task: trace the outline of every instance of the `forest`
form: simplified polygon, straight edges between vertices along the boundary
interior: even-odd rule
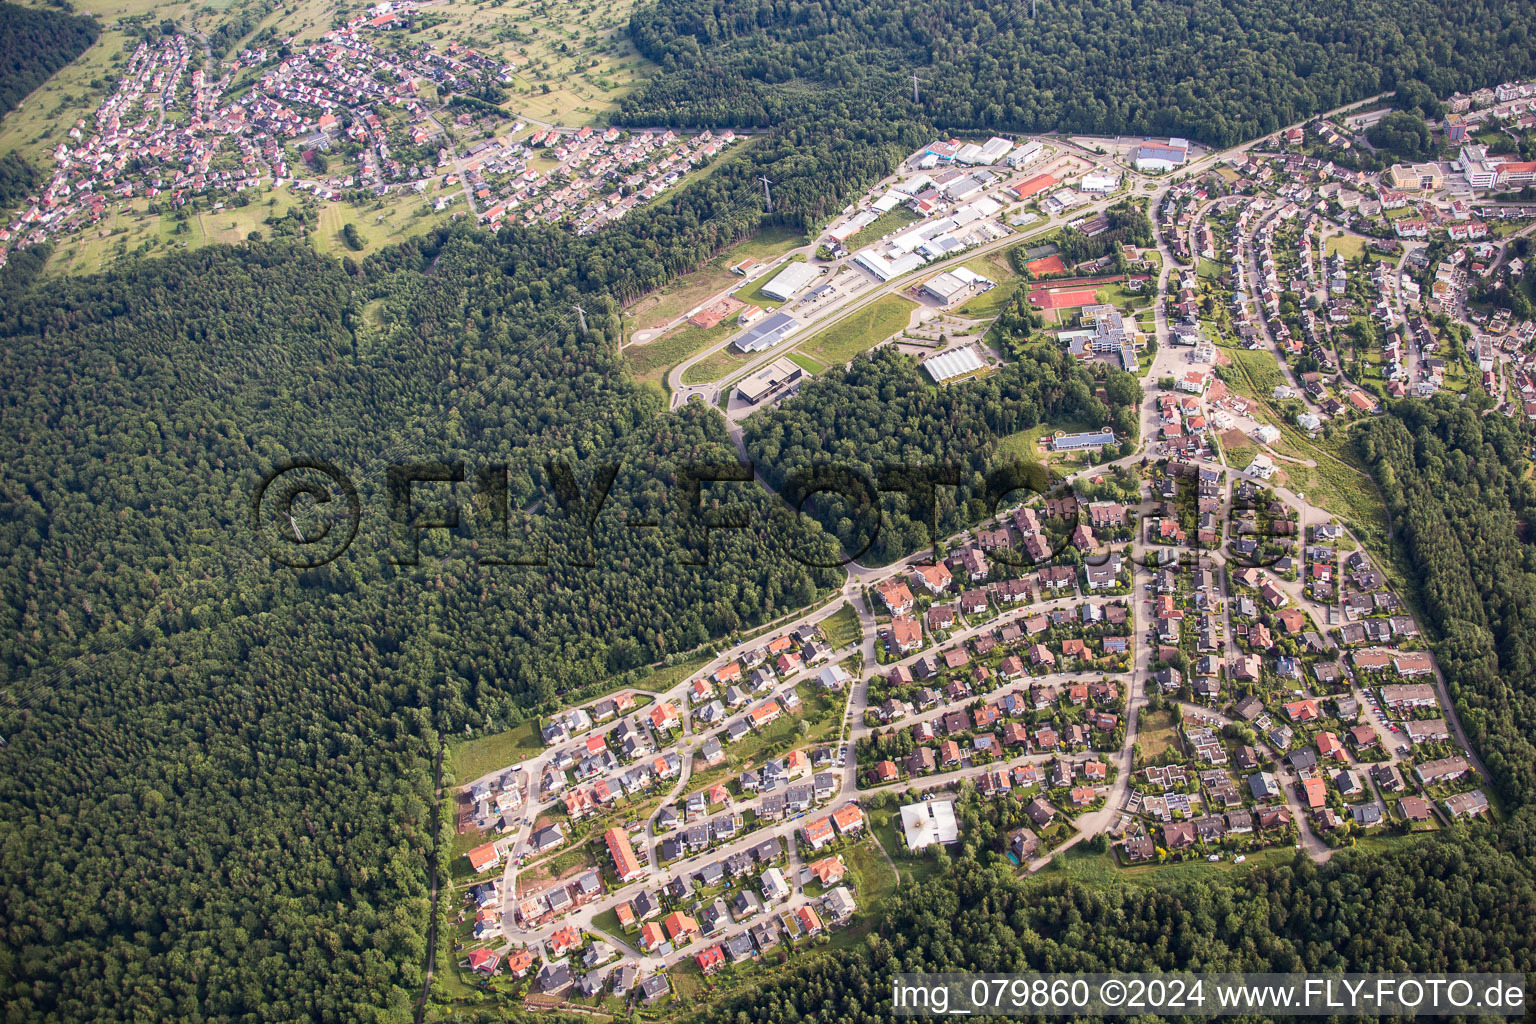
[[[721,420],[703,409],[669,415],[622,370],[617,297],[641,295],[761,227],[748,163],[642,212],[621,230],[574,241],[559,229],[445,230],[364,260],[330,260],[294,239],[212,247],[37,286],[46,252],[25,251],[0,273],[0,494],[3,703],[0,707],[0,945],[8,1014],[20,1020],[356,1020],[370,1007],[380,1019],[409,1019],[424,969],[434,759],[441,733],[501,727],[646,665],[811,603],[841,581],[830,540],[757,487],[722,483],[690,495],[685,469],[737,462]],[[333,461],[355,481],[363,517],[354,546],[323,567],[296,571],[268,561],[247,520],[262,474],[294,455]],[[842,200],[828,189],[861,187],[912,141],[878,130],[830,139],[802,148],[764,140],[782,223],[810,223]],[[463,515],[457,535],[429,530],[418,565],[404,564],[385,492],[389,466],[425,460],[463,463],[464,487],[424,487],[411,514],[437,519],[451,500]],[[588,537],[581,508],[553,488],[549,465],[566,465],[581,496],[612,466],[612,489]],[[503,465],[509,522],[478,502],[473,482]],[[711,518],[746,518],[749,529],[710,531],[700,529]],[[591,334],[582,336],[571,308],[585,307]],[[545,565],[506,565],[532,551]]]
[[[1307,0],[1226,0],[1216,4],[1168,0],[1054,0],[1000,6],[975,0],[823,0],[803,4],[782,0],[662,0],[634,11],[630,36],[664,71],[627,100],[621,115],[629,122],[768,127],[801,116],[869,111],[872,116],[919,118],[949,131],[1004,132],[1071,131],[1103,135],[1175,135],[1223,146],[1268,133],[1317,113],[1418,81],[1440,96],[1527,75],[1535,68],[1528,6],[1489,0],[1366,0],[1346,5],[1320,5]],[[919,103],[912,102],[912,72],[919,72]]]
[[[998,373],[961,386],[937,388],[916,370],[915,360],[888,346],[856,359],[848,369],[832,369],[803,386],[799,394],[753,416],[743,423],[747,452],[774,489],[798,495],[820,481],[822,467],[846,469],[871,486],[883,487],[886,466],[909,470],[947,467],[955,473],[954,485],[937,487],[933,515],[923,514],[916,494],[883,500],[884,523],[875,517],[868,488],[855,485],[812,496],[804,509],[864,564],[883,564],[967,527],[991,513],[986,480],[1002,438],[1045,422],[1068,420],[1111,426],[1134,447],[1141,387],[1132,375],[1099,364],[1100,378],[1054,345],[1032,345],[1019,361],[1005,364]]]
[[[1043,1],[1039,24],[1001,23],[973,0],[926,7],[845,0],[724,6],[681,0],[636,12],[633,35],[664,70],[623,108],[627,122],[773,126],[740,158],[589,238],[546,227],[446,228],[363,259],[328,260],[300,241],[279,239],[119,263],[95,277],[45,278],[46,250],[18,252],[0,274],[0,709],[0,1001],[16,1020],[408,1021],[424,979],[435,757],[445,736],[500,727],[816,600],[841,582],[835,550],[858,538],[835,505],[816,501],[797,519],[776,496],[744,484],[715,484],[694,503],[685,470],[736,461],[721,419],[706,408],[668,413],[624,372],[621,308],[770,225],[815,230],[940,126],[1169,132],[1226,142],[1413,78],[1446,92],[1530,68],[1526,22],[1489,3],[1358,3],[1349,18],[1292,0],[1275,5]],[[969,851],[947,876],[901,893],[863,955],[811,958],[730,1019],[795,1020],[819,998],[852,1021],[880,1014],[878,979],[897,964],[1300,963],[1529,965],[1532,843],[1523,811],[1497,838],[1453,836],[1386,859],[1351,855],[1170,893],[1003,880]],[[1422,569],[1448,671],[1506,800],[1528,802],[1536,754],[1516,727],[1533,713],[1524,534],[1529,485],[1486,464],[1519,448],[1519,431],[1447,406],[1372,425],[1369,456]],[[886,463],[953,468],[960,485],[939,490],[940,534],[985,514],[985,475],[1003,437],[1057,419],[1109,424],[1134,437],[1138,383],[1118,370],[1096,375],[1027,337],[1033,324],[1017,309],[1002,329],[1017,360],[967,387],[935,389],[908,358],[886,349],[810,381],[795,398],[747,421],[748,452],[776,488],[809,465],[840,465],[874,478]],[[298,571],[271,562],[250,527],[252,498],[265,472],[294,455],[331,460],[356,482],[362,514],[356,542],[330,564]],[[0,4],[4,110],[95,38],[91,20]],[[388,468],[415,460],[463,463],[466,484],[422,486],[410,509],[427,519],[462,513],[461,529],[428,531],[413,565],[390,518]],[[933,540],[918,507],[895,499],[867,558],[887,561]],[[593,526],[556,480],[563,465],[580,497],[613,473],[609,496]],[[704,565],[702,519],[739,513],[749,529],[711,531]],[[508,518],[473,484],[501,476]],[[922,109],[911,106],[904,75],[925,68]],[[515,540],[544,564],[499,565]],[[760,207],[760,174],[774,181],[774,213]],[[1475,514],[1504,549],[1459,524]]]
[[[1532,840],[1530,815],[1522,815],[1517,835],[1496,843],[1460,832],[1444,840],[1426,840],[1386,855],[1347,852],[1320,866],[1300,854],[1289,864],[1176,885],[1094,885],[1048,872],[1027,881],[983,864],[967,845],[942,873],[919,886],[899,888],[858,954],[801,959],[792,970],[694,1019],[776,1024],[813,1019],[822,1024],[862,1024],[891,1020],[891,976],[909,972],[1126,972],[1156,970],[1283,972],[1340,971],[1530,971],[1536,964],[1536,945],[1527,923],[1536,915],[1536,891],[1528,861]]]
[[[70,14],[60,11],[0,2],[0,117],[22,104],[25,97],[86,50],[97,39],[100,30],[94,18]]]
[[[1501,415],[1483,414],[1487,398],[1460,404],[1443,397],[1431,401],[1395,403],[1391,416],[1372,422],[1357,438],[1357,448],[1378,481],[1437,639],[1435,649],[1462,721],[1505,799],[1521,805],[1536,801],[1536,749],[1528,726],[1536,717],[1536,549],[1529,538],[1529,520],[1536,503],[1536,483],[1526,473],[1530,440],[1527,428]]]

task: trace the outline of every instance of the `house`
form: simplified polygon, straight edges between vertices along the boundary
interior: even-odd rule
[[[934,844],[950,844],[958,841],[959,832],[957,819],[955,818],[953,801],[943,800],[931,800],[908,805],[901,808],[900,812],[903,831],[908,849],[914,852]]]
[[[890,580],[880,585],[876,589],[882,601],[890,611],[893,616],[905,616],[912,610],[914,602],[913,596],[906,584],[898,580]]]
[[[1414,772],[1420,782],[1427,786],[1450,781],[1460,777],[1471,768],[1464,757],[1457,755],[1421,763],[1414,768]]]
[[[662,945],[666,940],[665,933],[661,925],[655,922],[645,922],[641,927],[639,943],[639,947],[642,951],[649,952]]]
[[[704,976],[710,976],[725,966],[726,958],[722,947],[717,945],[704,950],[695,955],[695,960]]]
[[[822,906],[823,915],[835,925],[842,925],[849,921],[857,911],[857,905],[851,892],[844,886],[837,886],[823,897]]]
[[[917,621],[909,616],[901,615],[893,619],[889,627],[891,644],[901,653],[905,653],[915,650],[921,645],[922,639],[921,627]]]
[[[842,880],[846,873],[846,866],[842,857],[838,855],[820,859],[808,865],[808,869],[821,885],[825,887],[836,884]]]
[[[670,992],[670,984],[668,978],[663,974],[654,974],[647,978],[641,983],[640,990],[643,1001],[649,1005],[662,998]]]
[[[1129,837],[1123,842],[1123,847],[1127,860],[1132,863],[1140,863],[1152,860],[1156,853],[1156,848],[1152,839],[1146,836]]]
[[[937,595],[944,593],[952,583],[953,578],[948,568],[942,563],[914,566],[911,578],[914,582],[932,594]]]
[[[470,969],[488,976],[495,974],[501,962],[500,955],[489,949],[483,948],[472,951],[468,956],[467,963]]]
[[[1164,844],[1167,849],[1173,850],[1187,848],[1195,843],[1197,835],[1195,824],[1191,822],[1167,822],[1162,825]]]
[[[1037,795],[1026,807],[1026,813],[1038,828],[1048,824],[1054,819],[1056,812],[1049,802]]]
[[[1452,818],[1480,816],[1489,810],[1489,803],[1484,793],[1480,789],[1468,792],[1456,794],[1442,801],[1443,806]]]
[[[832,842],[835,837],[829,816],[823,816],[806,823],[801,830],[803,839],[812,850],[819,850]]]
[[[680,911],[674,911],[662,919],[662,926],[665,930],[669,939],[675,947],[685,945],[700,933],[700,928],[696,919],[689,915]]]
[[[1399,809],[1407,820],[1411,822],[1421,822],[1430,820],[1432,814],[1430,806],[1426,800],[1416,796],[1406,796],[1398,804]]]
[[[865,828],[866,820],[861,808],[858,804],[849,802],[833,813],[831,817],[839,835],[847,836],[859,833]]]
[[[499,864],[502,859],[502,853],[494,843],[487,843],[470,850],[466,855],[471,865],[472,871],[476,874],[489,870]]]

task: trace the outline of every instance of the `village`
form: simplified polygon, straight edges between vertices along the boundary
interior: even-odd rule
[[[1227,152],[1201,152],[1182,140],[940,140],[918,152],[800,253],[732,266],[740,281],[695,310],[738,356],[726,378],[676,388],[673,401],[708,400],[723,406],[739,444],[739,420],[814,375],[797,343],[851,304],[898,292],[953,324],[967,302],[1009,282],[975,272],[977,252],[1023,245],[1030,305],[1045,315],[1045,334],[1077,356],[1134,372],[1145,384],[1139,444],[1093,424],[1038,433],[1030,447],[1061,483],[923,554],[882,569],[851,564],[843,590],[798,618],[734,643],[664,690],[628,689],[540,721],[543,751],[467,784],[461,793],[462,909],[457,968],[474,983],[542,1005],[665,1004],[698,996],[703,979],[858,940],[873,908],[901,881],[923,877],[940,853],[966,844],[978,818],[1018,872],[1034,873],[1095,856],[1128,873],[1188,862],[1310,857],[1496,814],[1434,657],[1342,486],[1318,472],[1335,430],[1401,396],[1482,388],[1511,415],[1530,415],[1532,321],[1480,311],[1468,281],[1522,275],[1515,249],[1536,210],[1461,194],[1465,177],[1357,176],[1306,150],[1331,130],[1325,118]],[[1126,200],[1147,204],[1156,238],[1084,265],[1052,241],[1064,226],[1094,238]],[[999,358],[977,340],[921,353],[936,386],[963,386]],[[1501,118],[1530,113],[1518,89],[1497,91]],[[1429,237],[1397,231],[1400,192]],[[1336,146],[1359,128],[1342,114]]]
[[[423,43],[387,45],[391,35],[415,15],[415,5],[385,0],[312,43],[243,49],[228,62],[216,62],[187,35],[171,34],[136,45],[115,88],[90,118],[79,120],[53,152],[48,183],[0,228],[0,267],[16,248],[94,230],[113,211],[172,215],[185,207],[217,212],[246,205],[279,190],[357,211],[360,222],[368,204],[392,197],[420,197],[432,212],[469,216],[490,227],[516,222],[566,224],[579,233],[591,232],[649,201],[737,141],[736,134],[527,126],[477,97],[511,78],[514,67],[452,41],[440,50]]]

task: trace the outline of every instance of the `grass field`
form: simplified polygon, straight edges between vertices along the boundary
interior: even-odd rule
[[[44,175],[50,174],[53,164],[51,152],[59,143],[67,141],[67,133],[80,118],[90,118],[116,85],[118,65],[126,61],[136,42],[127,33],[105,27],[96,42],[73,63],[62,69],[30,95],[0,123],[0,152],[17,151]]]
[[[800,367],[808,374],[813,375],[820,373],[827,369],[826,365],[813,358],[797,351],[789,353],[787,358]]]
[[[1390,543],[1385,509],[1371,479],[1351,449],[1348,426],[1314,440],[1276,415],[1268,400],[1274,386],[1285,381],[1271,353],[1224,347],[1233,362],[1235,389],[1254,399],[1282,431],[1282,438],[1272,446],[1280,454],[1317,463],[1311,467],[1282,462],[1286,486],[1343,520],[1375,553],[1391,563],[1384,567],[1401,587],[1405,576]]]
[[[845,244],[850,251],[856,251],[911,223],[923,219],[903,205],[881,215],[872,223],[851,237]]]
[[[740,328],[735,319],[731,318],[713,328],[707,329],[693,326],[686,323],[663,337],[641,344],[635,344],[625,347],[623,354],[630,370],[639,381],[664,383],[666,375],[672,367],[703,350],[722,341]]]
[[[819,332],[799,346],[799,350],[827,365],[843,364],[852,360],[854,356],[890,336],[906,328],[917,303],[896,295],[888,295],[851,314]]]
[[[712,654],[702,654],[673,665],[660,668],[649,674],[638,679],[635,685],[650,692],[660,693],[687,679],[714,659]]]
[[[466,784],[494,770],[508,766],[543,750],[544,745],[535,719],[531,718],[508,730],[492,735],[449,743],[448,756],[455,777],[460,784]]]
[[[1116,865],[1113,853],[1094,854],[1080,844],[1055,857],[1042,876],[1065,875],[1084,882],[1109,885],[1132,883],[1147,886],[1158,886],[1166,884],[1186,885],[1191,882],[1208,881],[1217,875],[1246,872],[1261,867],[1273,867],[1292,863],[1298,855],[1305,856],[1289,846],[1274,847],[1248,854],[1243,865],[1224,859],[1213,863],[1200,859],[1159,865],[1145,864],[1122,868]]]
[[[244,242],[253,230],[265,238],[274,237],[267,221],[309,201],[283,188],[254,194],[244,207],[226,202],[223,209],[209,209],[194,213],[183,222],[148,213],[146,199],[109,205],[107,214],[90,230],[58,238],[48,271],[69,274],[96,273],[123,256],[132,254],[161,255],[218,243],[235,244]],[[372,201],[362,205],[325,204],[318,207],[318,223],[308,237],[317,250],[327,255],[360,258],[377,249],[427,232],[451,218],[454,209],[432,212],[426,197],[413,194]],[[354,252],[340,239],[343,225],[353,223],[364,242],[363,250]]]
[[[749,256],[768,262],[805,243],[805,236],[785,228],[773,227],[727,250],[694,272],[682,276],[663,288],[638,299],[624,311],[632,320],[631,327],[635,330],[643,330],[665,325],[700,305],[706,299],[744,280],[728,270],[730,266]]]
[[[920,884],[936,875],[939,869],[936,857],[928,849],[913,856],[906,851],[904,841],[900,835],[900,810],[893,805],[869,811],[872,831],[895,865],[899,874],[900,884],[909,887]]]
[[[821,622],[821,629],[834,650],[859,643],[861,632],[858,616],[851,604],[844,602],[837,612]]]
[[[1006,251],[996,251],[966,262],[964,267],[993,281],[996,287],[964,303],[958,310],[960,315],[979,318],[994,317],[1001,313],[1011,299],[1021,280],[1013,270]]]
[[[1326,254],[1330,256],[1341,253],[1347,260],[1353,260],[1366,250],[1366,239],[1356,235],[1343,234],[1330,236],[1327,240],[1325,247]]]
[[[452,39],[515,64],[516,69],[504,107],[526,120],[535,119],[565,125],[603,123],[623,99],[655,71],[654,65],[639,55],[628,37],[627,25],[634,0],[605,3],[589,0],[560,4],[545,0],[477,0],[428,8],[421,28],[404,35],[442,47]]]
[[[1051,431],[1048,425],[1042,425],[1009,435],[1000,440],[998,446],[998,456],[1009,457],[1020,461],[1039,464],[1043,461],[1037,450],[1038,443],[1043,436]]]
[[[728,348],[712,354],[685,370],[680,378],[684,385],[705,384],[725,377],[743,366],[752,356],[746,353],[739,353],[732,348]]]
[[[1178,744],[1177,729],[1170,711],[1145,712],[1138,727],[1137,740],[1143,762],[1150,762]]]

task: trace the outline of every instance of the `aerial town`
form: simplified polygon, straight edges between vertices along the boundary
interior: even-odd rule
[[[591,127],[530,127],[475,97],[509,78],[514,68],[453,42],[438,50],[424,44],[384,45],[413,14],[415,5],[384,0],[312,44],[242,50],[231,62],[215,63],[180,33],[136,45],[115,88],[90,119],[81,119],[54,150],[47,184],[0,228],[0,267],[15,248],[92,230],[114,207],[127,211],[134,200],[148,200],[150,212],[168,215],[200,199],[216,212],[277,190],[312,196],[321,203],[356,204],[393,196],[419,196],[437,212],[459,213],[491,227],[514,222],[562,223],[583,234],[626,216],[737,142],[736,133],[598,130]]]
[[[688,313],[689,326],[715,332],[729,369],[707,382],[671,374],[675,400],[719,403],[739,440],[739,418],[788,395],[812,371],[801,342],[856,305],[898,294],[912,314],[884,343],[918,352],[936,386],[982,377],[999,361],[973,306],[1012,276],[1063,349],[1138,375],[1144,385],[1140,445],[1106,426],[1041,432],[1032,453],[1056,472],[1054,485],[931,551],[880,569],[851,564],[843,590],[796,618],[717,650],[664,689],[630,688],[539,720],[539,750],[462,786],[459,970],[474,983],[542,1004],[688,998],[702,976],[784,958],[799,945],[858,941],[865,909],[979,826],[1021,872],[1041,872],[1072,849],[1100,851],[1119,872],[1152,872],[1181,861],[1236,861],[1294,850],[1321,862],[1362,840],[1430,831],[1496,812],[1434,656],[1341,487],[1303,453],[1324,451],[1333,423],[1379,414],[1384,398],[1483,389],[1510,415],[1536,418],[1535,322],[1485,310],[1488,290],[1525,272],[1514,245],[1535,227],[1536,203],[1520,197],[1536,165],[1490,158],[1473,138],[1484,121],[1536,124],[1528,83],[1450,100],[1444,131],[1461,147],[1457,163],[1359,174],[1327,158],[1362,141],[1370,113],[1319,119],[1228,152],[1201,151],[1182,140],[1041,139],[936,140],[836,219],[808,249],[731,266],[738,280]],[[1063,227],[1091,240],[1129,203],[1146,205],[1154,237],[1087,261],[1071,259]],[[978,256],[1015,246],[1029,276]]]

